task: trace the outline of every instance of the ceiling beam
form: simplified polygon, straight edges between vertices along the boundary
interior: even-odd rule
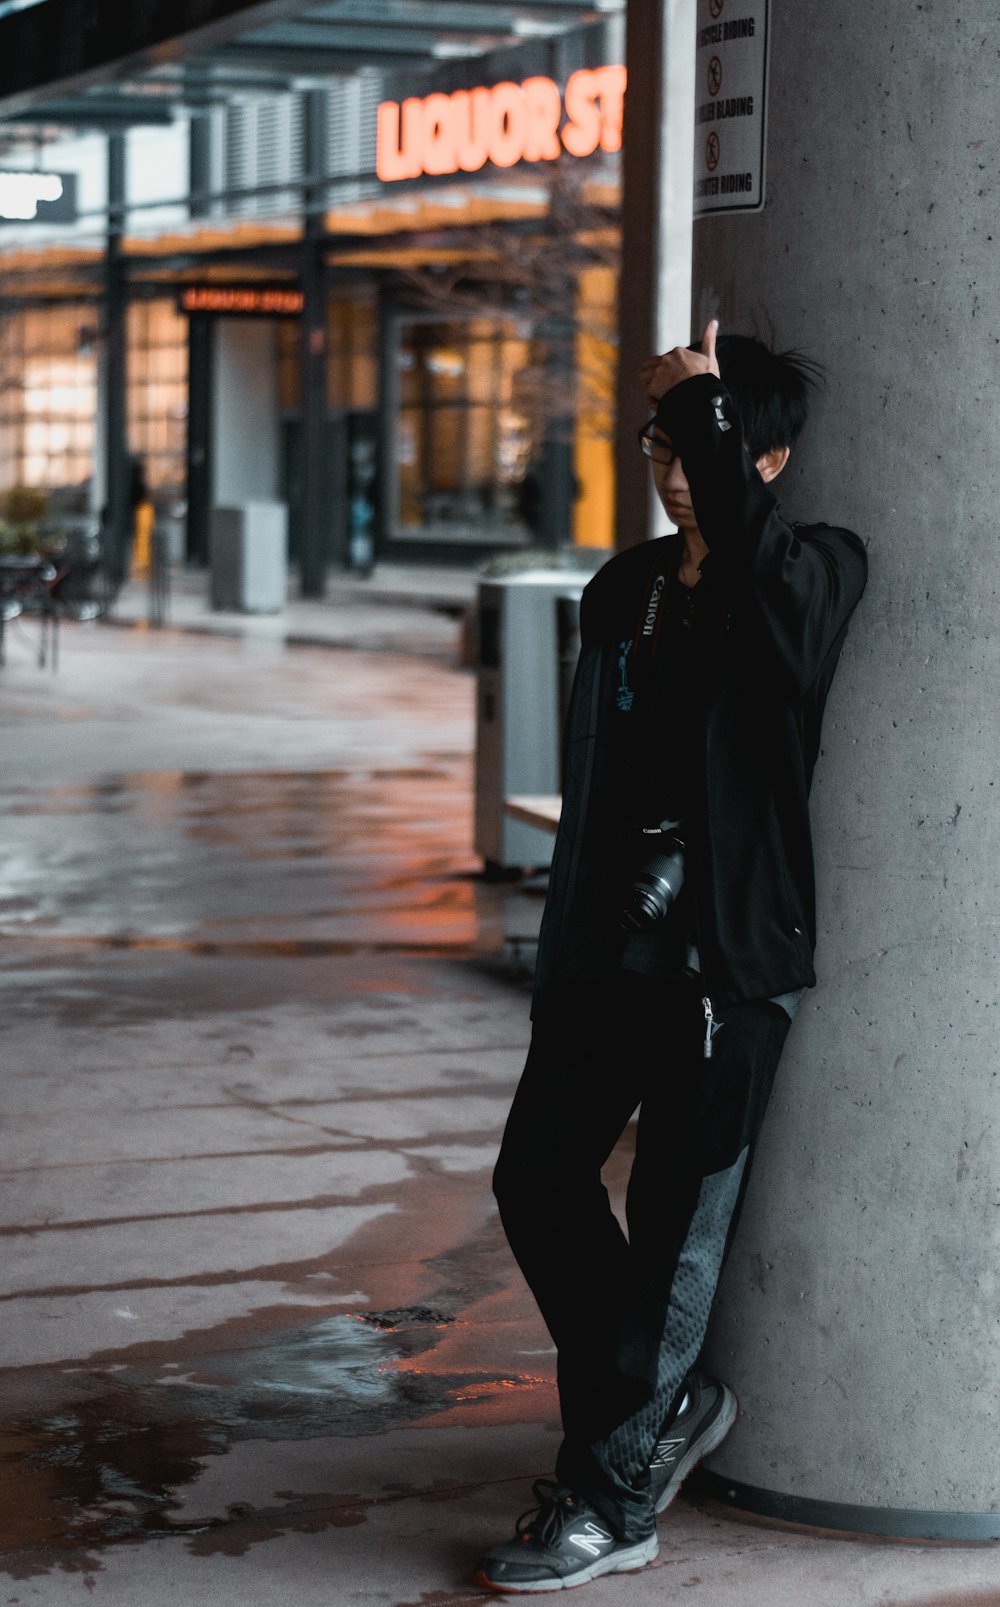
[[[259,45],[248,42],[239,42],[221,47],[207,59],[224,67],[232,65],[250,68],[258,66],[293,77],[324,76],[332,74],[357,72],[362,66],[419,61],[428,63],[434,59],[425,52],[402,46],[398,49],[388,50],[371,46],[350,50],[313,47],[308,49],[288,46]]]
[[[290,92],[294,85],[294,77],[252,68],[224,68],[220,67],[210,75],[197,78],[158,72],[149,73],[143,82],[166,89],[178,101],[193,110],[203,109],[211,105],[224,104],[231,95],[250,92],[258,94],[278,94]]]
[[[180,106],[182,97],[117,96],[111,90],[103,96],[84,95],[63,100],[47,100],[36,105],[29,114],[0,115],[3,127],[45,124],[67,128],[119,129],[126,127],[171,125],[174,120],[175,108]]]
[[[436,26],[428,24],[427,20],[370,17],[366,19],[348,18],[341,21],[308,19],[255,32],[247,36],[246,42],[257,44],[299,45],[309,47],[315,44],[355,48],[365,45],[373,34],[385,38],[408,37],[414,46],[430,54],[443,34],[458,37],[469,34],[479,37],[490,35],[507,42],[513,36],[512,29],[505,27],[495,14],[489,23],[471,24],[457,17],[439,20]]]
[[[441,28],[458,31],[511,33],[514,17],[521,8],[507,4],[492,6],[468,0],[459,9],[438,4],[438,0],[386,0],[376,10],[369,4],[348,3],[342,9],[327,5],[304,12],[301,21],[309,25],[348,26],[374,26],[393,29],[417,28],[434,32]]]
[[[552,19],[561,19],[579,26],[605,20],[616,10],[625,10],[626,0],[622,0],[608,9],[603,6],[581,4],[579,0],[501,0],[501,4],[489,10],[506,18],[512,15],[529,18]],[[435,9],[466,9],[468,0],[428,0]],[[332,20],[336,20],[337,12],[328,5],[318,8]],[[348,20],[346,13],[343,20]]]
[[[359,65],[423,57],[430,62],[439,33],[451,30],[459,37],[471,29],[487,38],[507,35],[508,19],[516,16],[570,25],[597,21],[608,13],[568,0],[515,0],[494,8],[476,5],[476,21],[462,14],[468,0],[429,0],[430,28],[415,10],[404,19],[390,0],[382,8],[376,0],[359,16],[355,4],[346,5],[339,22],[332,0],[311,8],[300,0],[108,0],[46,0],[44,4],[0,18],[0,119],[26,125],[46,121],[52,104],[61,104],[91,88],[133,78],[168,65],[194,62],[205,54],[233,49],[247,54],[227,58],[250,68],[302,75],[355,71]],[[332,53],[303,48],[297,55],[284,45],[255,41],[247,36],[281,24],[308,25],[310,15],[334,28]],[[373,48],[371,30],[381,31],[390,42]],[[485,10],[491,20],[478,21]]]
[[[285,27],[256,31],[222,47],[224,51],[251,47],[255,49],[280,52],[287,49],[362,52],[373,48],[373,42],[378,41],[377,47],[388,53],[432,55],[439,36],[426,29],[389,28],[375,24],[343,25],[324,23],[290,25]]]
[[[55,96],[62,98],[122,75],[128,76],[219,44],[238,34],[302,14],[301,0],[166,0],[46,0],[45,4],[0,19],[0,117],[29,114],[35,122],[34,109]]]

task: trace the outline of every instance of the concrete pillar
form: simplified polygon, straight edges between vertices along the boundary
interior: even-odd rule
[[[787,516],[843,523],[870,540],[871,576],[831,697],[814,793],[820,913],[819,986],[793,1029],[709,1341],[708,1363],[733,1383],[744,1403],[741,1421],[711,1462],[713,1493],[738,1505],[835,1528],[938,1537],[1000,1538],[1000,1315],[1000,1056],[997,1052],[1000,808],[997,718],[1000,464],[996,379],[1000,352],[995,171],[997,132],[995,14],[985,3],[951,10],[890,0],[876,8],[851,0],[809,8],[772,0],[766,205],[761,213],[701,219],[695,225],[695,329],[717,308],[723,329],[773,331],[778,347],[800,345],[829,366],[829,386],[784,481]]]
[[[273,500],[278,496],[280,432],[276,332],[273,320],[244,317],[217,319],[215,327],[215,345],[212,362],[211,461],[214,506]]]

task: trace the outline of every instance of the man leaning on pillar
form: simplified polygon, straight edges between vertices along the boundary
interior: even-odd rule
[[[796,352],[775,353],[754,337],[719,334],[713,320],[697,349],[677,348],[644,364],[642,380],[653,414],[638,441],[676,534],[627,549],[611,559],[585,589],[581,607],[581,652],[568,719],[563,808],[540,939],[531,1045],[496,1167],[495,1188],[505,1231],[557,1347],[563,1437],[553,1479],[535,1483],[535,1505],[477,1567],[479,1585],[510,1593],[566,1588],[608,1573],[638,1569],[657,1556],[655,1521],[696,1463],[721,1442],[738,1413],[733,1391],[696,1367],[719,1277],[735,1227],[780,1054],[801,996],[814,982],[815,906],[808,798],[826,699],[867,570],[865,546],[847,529],[786,523],[773,488],[805,424],[815,367]],[[639,1112],[624,1234],[601,1183],[601,1168],[635,1109]]]

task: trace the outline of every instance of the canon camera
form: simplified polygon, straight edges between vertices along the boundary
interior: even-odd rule
[[[638,828],[635,834],[639,839],[634,867],[628,881],[624,903],[619,918],[619,926],[631,933],[644,932],[665,918],[683,886],[685,873],[685,849],[681,821],[664,820],[658,826]]]

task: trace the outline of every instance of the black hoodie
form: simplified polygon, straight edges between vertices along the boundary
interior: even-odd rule
[[[814,984],[815,902],[808,794],[819,746],[823,711],[850,619],[866,582],[867,562],[863,542],[849,531],[822,525],[788,525],[745,448],[733,400],[718,378],[699,374],[668,391],[655,416],[682,459],[697,522],[711,556],[703,568],[713,596],[712,650],[700,660],[705,677],[692,774],[684,779],[694,799],[688,845],[689,891],[705,988],[714,1006],[784,994]],[[539,946],[534,1012],[544,1005],[556,978],[601,979],[621,968],[624,941],[608,894],[620,848],[622,775],[615,723],[623,628],[639,642],[653,578],[661,571],[673,584],[681,538],[669,537],[626,550],[612,558],[587,586],[581,603],[581,652],[568,716],[563,804]],[[662,729],[647,719],[643,743],[671,744],[669,689],[655,704],[664,711]]]

